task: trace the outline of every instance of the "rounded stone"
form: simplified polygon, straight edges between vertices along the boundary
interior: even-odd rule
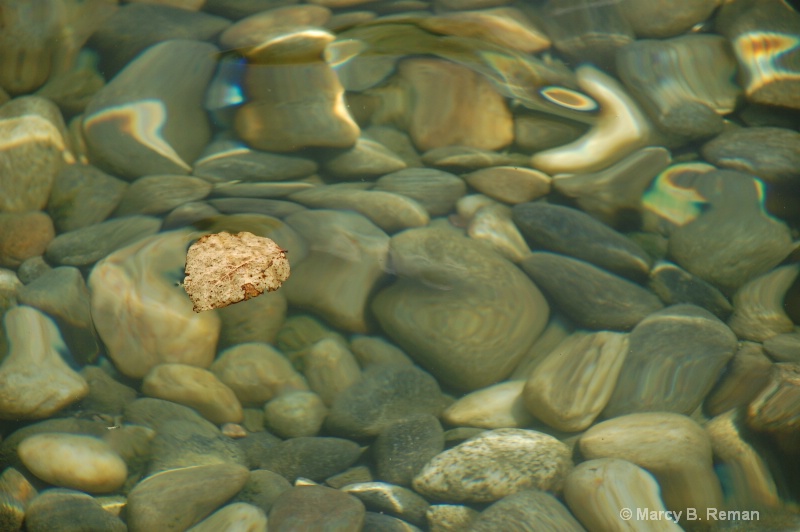
[[[26,509],[25,516],[25,530],[32,532],[50,532],[56,530],[66,532],[94,531],[113,532],[124,532],[129,530],[121,519],[105,509],[98,500],[84,493],[66,489],[48,489],[35,498]]]
[[[395,283],[379,292],[372,302],[372,309],[385,332],[419,363],[445,384],[459,390],[469,391],[487,386],[507,377],[544,328],[549,314],[548,304],[538,288],[517,267],[484,244],[465,237],[457,232],[440,226],[405,231],[393,237],[390,243],[390,262],[398,278]]]
[[[445,404],[437,382],[433,377],[416,367],[404,365],[386,365],[367,368],[360,379],[338,395],[332,405],[326,424],[329,431],[339,436],[355,438],[373,437],[392,424],[426,414],[438,415]]]
[[[269,515],[269,528],[278,531],[329,530],[361,530],[365,516],[365,509],[363,503],[356,498],[341,491],[327,487],[311,485],[295,487],[283,493],[274,504]]]
[[[205,518],[241,490],[248,478],[248,472],[246,468],[228,463],[181,468],[166,471],[150,476],[138,483],[128,496],[127,519],[130,532],[147,532],[166,529],[185,530]]]
[[[544,490],[559,491],[566,476],[572,466],[570,447],[551,436],[532,430],[518,429],[499,429],[484,432],[434,457],[414,479],[413,486],[416,491],[429,498],[447,502],[492,502],[514,493],[533,488]]]
[[[361,448],[354,442],[338,438],[320,437],[302,437],[286,440],[271,448],[268,456],[264,456],[260,464],[261,468],[270,470],[281,475],[292,483],[300,477],[316,481],[321,481],[328,477],[345,470],[357,460],[361,453]]]
[[[56,235],[52,219],[46,213],[35,211],[30,211],[23,213],[0,213],[0,266],[15,268],[27,259],[37,256],[43,255],[48,245]]]
[[[308,389],[305,379],[295,370],[288,358],[266,343],[254,342],[239,344],[229,348],[219,354],[209,369],[217,376],[221,382],[229,387],[243,404],[260,406],[280,394],[288,391]]]
[[[19,445],[18,454],[25,466],[39,478],[51,484],[93,493],[106,493],[115,491],[121,487],[127,476],[127,466],[117,453],[102,440],[89,436],[61,433],[43,433],[28,437]]]
[[[311,391],[298,390],[285,393],[269,401],[264,408],[264,421],[269,429],[284,438],[293,438],[305,436],[316,436],[321,428],[328,411],[320,396]]]
[[[186,405],[194,408],[206,418],[214,423],[220,424],[229,422],[236,423],[242,421],[243,415],[241,404],[231,389],[224,384],[210,371],[192,366],[181,364],[161,364],[154,367],[144,378],[142,385],[142,392],[149,396],[163,399]]]
[[[428,461],[445,449],[444,432],[438,419],[432,415],[424,415],[409,420],[396,423],[388,427],[379,434],[370,448],[374,458],[376,471],[376,478],[394,484],[404,486],[410,486],[414,477]]]

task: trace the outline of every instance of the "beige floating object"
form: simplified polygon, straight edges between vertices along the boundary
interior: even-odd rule
[[[222,232],[203,236],[189,248],[186,262],[184,287],[194,305],[193,310],[197,312],[219,308],[250,299],[266,292],[277,290],[290,275],[289,261],[286,256],[287,252],[268,238],[260,237],[248,232],[233,234]]]

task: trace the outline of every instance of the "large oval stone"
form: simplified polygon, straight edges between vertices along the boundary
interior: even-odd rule
[[[472,390],[484,387],[505,378],[542,331],[548,319],[549,307],[539,289],[511,263],[492,250],[455,232],[437,228],[425,228],[402,232],[390,241],[390,263],[400,277],[396,283],[380,292],[374,300],[373,309],[383,329],[413,357],[445,384],[461,390]]]

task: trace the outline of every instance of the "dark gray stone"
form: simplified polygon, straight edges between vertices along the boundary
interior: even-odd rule
[[[513,206],[513,220],[534,250],[547,250],[574,257],[623,276],[638,279],[644,278],[650,269],[651,259],[639,245],[591,216],[576,209],[540,202],[532,202]]]
[[[274,504],[269,514],[269,526],[270,532],[306,532],[310,530],[316,530],[322,532],[348,532],[361,530],[365,517],[365,509],[363,504],[356,498],[338,490],[320,486],[299,486],[286,491]]]
[[[330,476],[345,470],[357,460],[361,453],[360,446],[354,442],[338,438],[320,437],[300,437],[287,440],[271,448],[266,456],[260,462],[261,468],[269,470],[281,475],[292,483],[300,476],[315,481],[321,481]]]
[[[49,532],[53,531],[76,532],[124,532],[129,530],[123,521],[105,510],[98,501],[89,495],[81,492],[65,489],[51,489],[43,492],[32,501],[26,510],[25,519],[26,530],[30,532]]]
[[[444,450],[444,432],[438,419],[432,415],[424,415],[408,420],[393,424],[382,431],[371,446],[376,468],[376,478],[394,484],[404,486],[410,486],[413,478],[429,460]]]
[[[506,497],[488,507],[471,524],[468,532],[494,532],[504,530],[522,532],[556,531],[561,532],[581,532],[585,530],[562,503],[551,494],[543,491],[535,490],[526,490]]]
[[[603,270],[583,261],[547,252],[536,252],[520,262],[520,266],[549,297],[559,309],[582,326],[593,329],[628,330],[651,313],[662,308],[662,304],[655,295],[638,285]]]
[[[638,412],[673,412],[689,415],[699,406],[719,377],[722,369],[733,356],[737,346],[737,338],[730,328],[706,310],[696,306],[684,304],[671,306],[649,316],[635,327],[629,336],[629,352],[618,378],[616,387],[603,413],[607,418]]]
[[[344,437],[357,438],[374,437],[386,428],[398,422],[408,420],[421,415],[438,415],[444,407],[444,400],[436,380],[429,374],[416,367],[404,365],[384,365],[368,367],[360,379],[341,393],[332,404],[326,424],[331,433]]]
[[[662,260],[654,266],[651,272],[649,286],[667,305],[683,303],[693,304],[706,309],[721,319],[726,319],[732,311],[733,307],[726,297],[714,286],[695,276],[674,264]]]

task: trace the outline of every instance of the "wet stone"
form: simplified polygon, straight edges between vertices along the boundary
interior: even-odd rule
[[[134,401],[138,394],[136,390],[117,381],[104,370],[97,366],[87,365],[80,371],[81,375],[86,381],[89,386],[89,393],[80,403],[81,407],[86,410],[111,415],[121,415],[126,405]]]
[[[456,426],[478,427],[490,429],[503,428],[524,428],[532,425],[534,420],[526,408],[521,396],[526,381],[516,380],[499,383],[470,393],[460,398],[446,408],[442,415],[442,420],[449,425]]]
[[[294,360],[300,365],[311,390],[318,394],[326,405],[331,405],[342,392],[358,381],[362,374],[357,361],[345,342],[339,339],[325,338],[315,343],[307,349],[293,355]]]
[[[393,424],[426,414],[437,415],[441,412],[444,402],[437,381],[425,372],[413,366],[399,365],[372,366],[365,370],[361,379],[337,396],[331,407],[326,426],[330,433],[344,437],[359,438],[376,436]]]
[[[769,382],[753,400],[748,406],[746,418],[748,426],[756,430],[778,434],[792,435],[800,426],[800,364],[792,363],[775,363],[772,369]]]
[[[199,41],[210,40],[231,24],[228,20],[198,11],[182,9],[170,6],[136,2],[120,6],[118,10],[100,26],[92,36],[91,43],[94,48],[101,51],[101,71],[110,77],[119,72],[147,48],[158,43],[172,39],[193,39]]]
[[[554,302],[555,306],[581,325],[594,329],[626,330],[631,328],[651,313],[664,307],[656,296],[638,285],[582,261],[547,252],[535,252],[521,262],[520,266],[545,292]]]
[[[413,478],[429,460],[444,450],[444,433],[438,420],[432,415],[421,415],[415,418],[390,425],[381,432],[370,447],[374,458],[377,478],[386,482],[401,486],[410,486]]]
[[[615,228],[632,216],[639,216],[642,206],[642,197],[652,182],[671,162],[670,152],[666,148],[649,146],[636,151],[611,166],[593,173],[585,173],[556,176],[552,183],[553,188],[561,194],[574,199],[576,204],[585,212]]]
[[[215,425],[200,416],[195,410],[179,404],[152,398],[140,398],[127,405],[124,411],[124,419],[128,422],[145,426],[153,429],[155,434],[150,445],[147,460],[147,472],[151,474],[167,470],[185,467],[219,464],[233,464],[242,465],[246,463],[245,453],[231,438],[225,437]]]
[[[537,199],[549,193],[550,189],[551,178],[542,172],[527,168],[502,166],[481,169],[464,175],[464,180],[473,188],[482,193],[499,201],[513,205],[530,201]]]
[[[4,170],[0,180],[0,190],[4,191],[0,199],[0,211],[19,212],[42,209],[46,204],[54,181],[65,162],[68,153],[63,132],[65,127],[59,111],[50,101],[36,97],[22,97],[6,103],[0,107],[0,165]],[[42,106],[46,109],[36,109]]]
[[[797,184],[800,177],[800,133],[789,129],[773,127],[749,127],[745,128],[737,128],[726,131],[707,143],[702,148],[703,157],[717,166],[755,175],[773,183]]]
[[[187,40],[172,40],[150,47],[129,64],[95,95],[86,110],[83,126],[91,162],[128,178],[134,178],[145,175],[170,174],[186,175],[191,170],[190,163],[196,159],[210,139],[211,134],[208,119],[202,107],[203,90],[213,74],[215,47],[210,44]],[[131,135],[132,123],[157,123],[153,129],[135,130]]]
[[[0,212],[0,267],[16,268],[29,258],[42,255],[55,236],[55,230],[51,219],[46,213],[35,211],[30,211],[24,213]]]
[[[683,303],[693,304],[706,309],[721,319],[727,318],[733,310],[730,302],[717,288],[677,266],[666,261],[660,261],[655,264],[650,273],[649,287],[668,305]]]
[[[328,172],[338,179],[343,180],[358,180],[398,171],[405,168],[406,164],[398,155],[393,153],[390,149],[375,141],[365,138],[359,138],[352,148],[327,160],[324,166]]]
[[[589,530],[613,530],[619,528],[620,514],[624,509],[646,508],[650,511],[666,511],[660,496],[660,488],[654,477],[645,470],[624,459],[614,458],[601,458],[581,463],[572,470],[565,481],[564,496],[571,511]],[[644,528],[661,532],[680,532],[683,528],[668,520],[648,522]]]
[[[446,504],[432,504],[427,513],[427,518],[431,531],[436,532],[456,532],[462,530],[468,530],[469,526],[480,513],[466,505]]]
[[[583,532],[583,528],[564,505],[550,493],[534,489],[530,489],[509,495],[491,505],[473,520],[468,530],[472,532],[490,532],[500,530],[523,530],[527,529],[548,530],[556,530],[566,532]]]
[[[364,523],[365,511],[364,505],[356,498],[341,491],[321,486],[306,486],[294,487],[282,494],[275,502],[269,514],[269,523],[270,531],[283,532],[299,532],[316,529],[347,530],[360,530]]]
[[[192,303],[183,289],[175,284],[181,279],[185,264],[186,250],[193,234],[184,230],[154,235],[115,252],[96,265],[89,277],[88,284],[91,295],[91,304],[95,327],[117,369],[129,377],[142,378],[157,364],[167,362],[184,364],[207,368],[213,360],[220,326],[219,317],[212,313],[196,313],[192,311]],[[120,328],[120,323],[129,324]]]
[[[660,0],[623,0],[621,11],[637,36],[643,38],[660,38],[669,37],[687,32],[696,24],[705,21],[718,5],[717,0],[672,0],[668,1]]]
[[[58,530],[66,532],[93,531],[123,532],[128,529],[123,521],[105,510],[98,500],[82,492],[65,489],[51,489],[45,491],[33,500],[27,509],[25,517],[26,529],[32,532],[43,532]]]
[[[648,274],[652,260],[638,244],[579,210],[540,202],[519,204],[513,208],[513,219],[533,249],[544,249],[577,258],[614,273],[633,279],[642,279]]]
[[[405,521],[382,513],[370,512],[365,512],[365,518],[362,532],[419,532],[423,529],[421,529]]]
[[[205,181],[196,177],[184,176],[161,175],[159,176],[146,176],[136,179],[126,190],[115,212],[115,216],[124,216],[136,214],[161,214],[169,211],[185,203],[204,199],[212,189],[211,185]]]
[[[415,491],[432,500],[448,502],[494,502],[508,495],[532,488],[560,491],[564,479],[572,465],[569,447],[551,436],[533,430],[517,429],[499,429],[484,432],[438,455],[428,463],[414,479],[413,484]]]
[[[371,365],[384,364],[404,364],[411,365],[414,363],[409,356],[396,346],[382,337],[374,336],[367,336],[355,335],[350,341],[350,348],[357,359],[360,366],[365,368]]]
[[[110,216],[119,203],[127,187],[126,183],[107,174],[92,165],[74,164],[64,167],[55,179],[48,202],[47,209],[60,233],[75,230],[101,222]]]
[[[306,62],[301,64],[249,65],[245,75],[245,92],[252,98],[236,112],[235,129],[239,136],[253,148],[269,151],[288,152],[307,147],[349,148],[354,145],[359,136],[360,130],[347,111],[343,101],[344,90],[330,66],[323,62]]]
[[[750,403],[767,384],[770,378],[773,362],[765,355],[762,345],[752,342],[742,341],[724,373],[704,402],[704,411],[713,416],[719,415]]]
[[[353,210],[367,217],[376,225],[388,233],[392,233],[409,228],[425,226],[430,220],[429,215],[421,205],[409,197],[389,192],[356,189],[345,185],[327,185],[291,194],[288,198],[309,207],[326,209]]]
[[[628,335],[606,331],[594,333],[575,332],[560,343],[532,370],[522,393],[525,407],[535,418],[560,431],[575,432],[588,428],[602,412],[615,390],[620,372],[623,368],[629,353]]]
[[[596,424],[582,435],[579,441],[580,452],[586,459],[605,458],[618,458],[627,460],[647,470],[655,476],[660,486],[665,506],[671,510],[685,512],[686,508],[718,508],[722,501],[722,492],[719,479],[714,471],[711,445],[708,434],[699,424],[685,416],[671,413],[655,412],[621,416]],[[698,519],[704,520],[705,515],[698,515]]]
[[[384,277],[389,238],[381,229],[360,214],[327,210],[308,210],[288,216],[285,222],[305,239],[312,250],[305,258],[292,264],[292,275],[283,288],[283,292],[291,305],[313,311],[333,325],[352,332],[367,332],[367,307],[368,297],[376,284]]]
[[[235,180],[230,182],[218,183],[212,188],[212,195],[217,197],[250,198],[277,198],[284,197],[296,192],[315,187],[312,183],[300,181],[290,181],[273,183],[267,182],[262,182],[242,183]]]
[[[427,211],[430,216],[440,216],[453,211],[456,201],[466,193],[466,185],[462,179],[451,173],[429,168],[409,168],[385,174],[375,182],[374,191],[390,192],[408,197],[418,202]]]
[[[49,417],[71,404],[83,398],[88,392],[88,386],[85,380],[68,366],[61,356],[69,353],[54,322],[40,311],[28,306],[17,306],[5,312],[3,321],[8,351],[0,366],[0,419],[39,419]]]
[[[731,292],[748,280],[773,268],[784,259],[791,249],[790,237],[787,225],[765,213],[758,197],[758,186],[755,179],[750,176],[736,172],[722,170],[697,175],[693,187],[708,200],[708,206],[697,218],[671,232],[669,240],[669,252],[677,263],[692,273],[717,286],[725,292]],[[736,246],[727,245],[732,240],[737,242]]]
[[[368,482],[351,484],[343,487],[342,491],[356,497],[362,501],[368,510],[391,515],[418,526],[425,526],[426,522],[425,517],[429,504],[426,500],[409,489],[403,487],[381,482]]]
[[[17,269],[16,275],[23,284],[29,284],[52,269],[52,268],[45,260],[43,256],[40,255],[24,260]],[[0,307],[2,304],[2,296],[0,296]],[[2,288],[0,288],[0,293],[2,293]]]
[[[455,170],[472,170],[485,167],[511,165],[527,166],[529,158],[521,154],[510,154],[494,152],[490,150],[467,146],[458,145],[431,149],[424,153],[422,159],[424,163],[430,166]]]
[[[328,412],[326,405],[319,395],[311,391],[298,390],[285,392],[271,400],[264,406],[264,421],[269,430],[284,438],[291,438],[316,436],[320,431]]]
[[[19,302],[39,309],[54,319],[69,350],[75,358],[83,362],[93,361],[100,352],[99,340],[94,329],[91,314],[89,292],[81,272],[76,268],[65,266],[54,268],[23,287],[18,292]]]
[[[243,404],[260,406],[274,397],[288,391],[307,390],[308,386],[305,380],[294,368],[288,358],[268,344],[252,342],[235,345],[219,353],[210,369],[222,383],[229,387]]]
[[[327,22],[331,15],[330,10],[319,6],[286,6],[260,12],[234,23],[220,37],[220,43],[224,49],[235,49],[253,63],[260,64],[283,63],[298,63],[318,59],[324,51],[326,45],[334,40],[336,36],[321,27]]]
[[[725,125],[721,115],[733,111],[741,94],[741,89],[733,80],[737,66],[727,41],[722,36],[706,34],[691,34],[667,40],[640,40],[627,46],[618,53],[617,62],[620,78],[654,121],[661,131],[683,142],[695,139],[704,139],[720,133]]]
[[[208,200],[209,205],[220,212],[226,214],[252,214],[268,216],[278,218],[284,218],[296,212],[305,210],[305,208],[295,203],[286,201],[255,198],[235,198],[216,198]]]
[[[355,462],[361,454],[361,450],[357,443],[339,438],[317,437],[301,437],[287,440],[282,442],[270,449],[269,456],[264,457],[261,467],[279,474],[291,482],[300,477],[316,481],[320,481],[344,470]]]
[[[218,347],[218,351],[234,345],[254,342],[273,343],[280,328],[284,321],[287,310],[287,299],[281,291],[264,293],[258,297],[216,310],[222,322]]]
[[[144,377],[142,384],[142,392],[148,396],[166,400],[192,407],[207,419],[216,424],[241,422],[243,416],[241,404],[232,390],[224,384],[210,371],[200,368],[183,364],[163,363],[153,367]]]
[[[239,491],[248,479],[248,471],[243,467],[231,464],[216,464],[168,470],[148,477],[138,483],[128,495],[127,512],[127,520],[129,528],[132,532],[156,530],[183,530],[199,522],[218,508]]]
[[[778,362],[787,362],[800,363],[800,333],[794,332],[795,333],[778,334],[764,341],[763,346],[765,351],[770,357]]]
[[[158,232],[161,222],[158,218],[147,216],[132,216],[123,218],[114,219],[60,234],[48,245],[45,256],[50,263],[58,265],[77,266],[85,266],[90,265],[105,257],[111,253],[143,238]]]
[[[658,411],[690,414],[699,406],[736,350],[737,337],[724,323],[704,309],[691,305],[676,305],[651,314],[636,326],[630,334],[628,355],[611,398],[604,411],[606,418],[635,412]]]
[[[26,516],[26,509],[32,500],[38,495],[37,491],[21,472],[13,467],[6,467],[0,475],[0,507],[0,526],[3,530],[16,531],[22,529],[23,521]]]
[[[788,290],[792,287],[800,272],[800,266],[796,264],[786,264],[747,282],[734,294],[733,301],[734,310],[728,321],[729,325],[739,338],[762,342],[778,334],[793,332],[795,325],[793,321],[788,315],[784,303]]]
[[[391,264],[398,277],[394,284],[378,293],[371,306],[381,326],[405,351],[447,385],[467,391],[483,387],[506,377],[543,329],[549,313],[547,304],[537,287],[511,263],[487,247],[449,230],[431,227],[401,233],[392,238],[390,245]],[[503,348],[498,348],[497,340],[503,338]]]
[[[216,532],[220,530],[227,530],[233,528],[238,528],[255,532],[266,532],[267,528],[267,518],[265,512],[259,508],[249,504],[243,503],[231,503],[218,510],[210,516],[188,530],[195,532]]]
[[[31,436],[23,440],[18,447],[18,453],[25,466],[37,477],[51,484],[92,493],[106,493],[115,491],[121,487],[127,476],[127,467],[121,457],[106,443],[102,440],[88,436],[58,433],[44,433]]]
[[[317,165],[313,160],[301,157],[279,154],[275,154],[248,148],[240,142],[223,139],[218,139],[209,144],[200,159],[194,162],[193,175],[212,181],[240,180],[246,182],[271,182],[298,179],[312,175],[317,171]]]
[[[513,141],[513,121],[505,101],[494,89],[487,79],[464,67],[441,59],[415,58],[402,61],[398,68],[399,76],[409,84],[412,106],[407,112],[408,131],[416,147],[421,151],[456,145],[491,150],[503,149]],[[481,106],[473,105],[480,100]]]
[[[234,502],[242,502],[247,503],[262,509],[267,514],[275,501],[279,498],[281,494],[288,490],[292,487],[291,483],[282,476],[269,470],[261,469],[250,471],[248,479],[244,486],[234,499]]]
[[[528,152],[537,152],[572,142],[585,133],[586,128],[577,123],[572,123],[546,115],[520,115],[515,117],[515,145]]]

